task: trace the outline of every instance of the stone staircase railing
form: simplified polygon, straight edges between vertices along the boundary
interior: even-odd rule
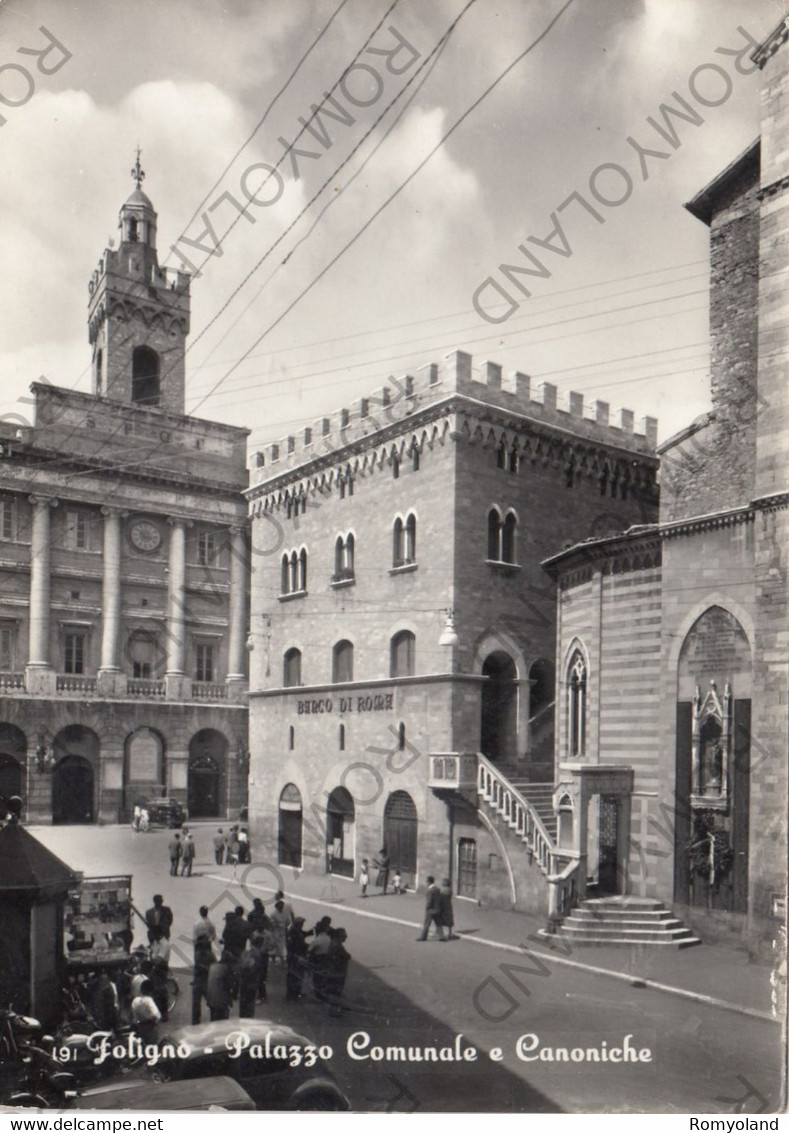
[[[535,861],[550,885],[549,917],[553,920],[561,919],[578,901],[577,880],[579,861],[565,851],[559,851],[538,813],[526,797],[480,753],[477,757],[477,794],[507,825],[525,843],[531,860]]]

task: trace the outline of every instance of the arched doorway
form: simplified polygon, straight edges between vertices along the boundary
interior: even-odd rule
[[[166,779],[164,759],[164,744],[161,736],[151,728],[141,727],[128,737],[125,744],[123,805],[126,818],[130,817],[135,805],[148,799],[166,794]]]
[[[0,727],[0,793],[6,797],[17,796],[23,796],[25,789],[25,777],[24,773],[26,758],[27,741],[24,733],[14,725],[2,723]]]
[[[70,754],[58,760],[52,774],[52,816],[53,824],[85,824],[94,822],[94,775],[93,768],[89,760],[82,756]]]
[[[0,796],[7,798],[14,796],[23,796],[23,778],[22,767],[18,760],[7,754],[0,752]]]
[[[278,856],[278,864],[302,868],[302,840],[303,810],[301,794],[295,784],[289,783],[282,790],[279,801]]]
[[[98,735],[91,729],[81,724],[69,724],[54,736],[53,747],[55,763],[52,775],[52,824],[80,824],[95,822],[96,806],[96,782],[95,769],[99,767],[100,757],[100,743]]]
[[[212,818],[221,817],[225,810],[227,752],[228,742],[220,732],[212,729],[204,729],[196,734],[190,742],[187,784],[187,803],[190,818]]]
[[[405,887],[413,888],[416,883],[418,823],[416,807],[411,797],[407,792],[398,790],[389,795],[384,812],[384,833],[382,845],[386,846],[393,870],[399,869]]]
[[[327,806],[327,849],[328,871],[339,876],[353,877],[355,873],[354,840],[355,810],[353,798],[345,787],[337,787],[330,794]]]
[[[482,675],[487,678],[483,684],[481,699],[481,730],[480,743],[482,754],[494,761],[511,760],[517,758],[517,670],[512,657],[499,649],[488,655],[482,666]]]

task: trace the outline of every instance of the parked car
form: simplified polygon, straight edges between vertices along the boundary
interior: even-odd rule
[[[150,825],[162,825],[172,828],[180,827],[188,817],[186,809],[179,801],[173,798],[155,798],[145,801],[142,805],[148,812]]]
[[[68,1103],[68,1109],[110,1111],[248,1111],[256,1109],[252,1099],[238,1082],[228,1077],[209,1077],[198,1082],[192,1081],[157,1083],[126,1079],[84,1090]]]
[[[351,1106],[319,1054],[319,1046],[291,1029],[269,1021],[244,1019],[170,1028],[159,1040],[160,1052],[170,1047],[174,1057],[161,1057],[148,1073],[155,1082],[171,1082],[198,1079],[202,1080],[209,1076],[226,1076],[234,1078],[251,1097],[257,1110],[347,1111]],[[239,1035],[245,1047],[239,1052]]]

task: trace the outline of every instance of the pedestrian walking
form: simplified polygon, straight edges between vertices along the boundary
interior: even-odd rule
[[[235,825],[229,831],[226,837],[226,862],[234,865],[238,865],[238,853],[239,849],[238,834],[238,829]]]
[[[280,890],[275,893],[274,902],[281,901],[283,904],[283,909],[288,921],[288,925],[292,924],[295,918],[294,910],[291,904],[285,897],[284,891]]]
[[[389,881],[390,859],[385,846],[380,850],[378,858],[374,863],[378,870],[376,881],[377,886],[381,889],[382,895],[386,895]]]
[[[257,993],[257,1002],[262,1003],[267,1001],[267,981],[269,968],[271,945],[271,932],[267,929],[262,932],[253,934],[251,942],[260,954],[260,964]]]
[[[307,935],[302,928],[306,920],[302,917],[296,917],[293,923],[288,929],[286,942],[287,952],[286,1000],[296,1001],[302,998],[302,990],[303,980],[307,970],[307,959],[308,947],[306,939]]]
[[[153,943],[155,936],[154,929],[161,928],[163,937],[169,940],[173,921],[173,913],[169,906],[164,905],[162,895],[156,893],[153,897],[153,905],[145,912],[145,921],[148,928],[148,937],[149,943]]]
[[[236,975],[238,987],[239,1011],[239,1018],[254,1018],[256,1001],[258,997],[261,955],[257,947],[251,941],[239,958],[236,968]]]
[[[141,808],[139,804],[135,804],[133,809],[132,828],[135,833],[138,833],[140,829],[141,813]]]
[[[366,897],[370,879],[369,874],[369,861],[365,857],[362,861],[359,877],[359,881],[362,897]]]
[[[192,868],[196,852],[196,848],[191,833],[187,832],[182,845],[181,876],[192,876]]]
[[[220,959],[209,965],[206,998],[210,1011],[211,1021],[229,1020],[230,1010],[233,1000],[233,970],[234,958],[232,954],[227,951],[223,951]]]
[[[271,954],[275,962],[285,964],[287,955],[286,940],[287,931],[293,918],[289,916],[286,910],[284,901],[281,899],[276,901],[274,908],[270,916],[271,930]]]
[[[216,941],[216,929],[209,916],[209,910],[207,906],[203,905],[199,909],[199,920],[194,924],[192,938],[195,945],[200,936],[206,936],[210,942]]]
[[[241,827],[238,832],[238,842],[239,846],[238,853],[238,860],[239,864],[248,864],[251,860],[249,838],[248,832],[245,827]]]
[[[446,877],[442,879],[439,898],[439,910],[441,922],[448,934],[447,939],[452,940],[457,939],[454,934],[454,915],[452,893],[450,879]]]
[[[226,837],[221,827],[212,838],[216,864],[221,866],[224,862],[224,858],[226,842]]]
[[[416,940],[421,941],[426,941],[431,923],[435,924],[439,937],[442,941],[446,939],[441,919],[441,900],[440,889],[435,883],[435,879],[431,874],[427,879],[427,885],[425,911],[421,935]]]
[[[194,963],[192,983],[192,1014],[191,1019],[192,1025],[200,1025],[202,1018],[202,1001],[207,997],[208,983],[208,974],[211,966],[216,960],[209,937],[205,934],[200,934],[195,938],[194,955]]]
[[[403,892],[402,878],[399,867],[397,867],[394,874],[393,881],[393,890],[394,894],[399,895]]]
[[[170,872],[171,876],[177,876],[178,872],[178,864],[182,854],[182,847],[179,833],[175,833],[168,845],[168,851],[170,859]]]

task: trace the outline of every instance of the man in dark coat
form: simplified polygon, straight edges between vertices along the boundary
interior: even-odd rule
[[[167,906],[163,904],[163,897],[157,893],[153,898],[153,906],[146,911],[145,919],[148,930],[148,941],[152,943],[156,936],[155,929],[160,929],[163,937],[169,940],[173,917],[172,910]]]
[[[238,959],[244,950],[251,935],[251,927],[245,919],[243,907],[238,906],[233,913],[226,914],[222,943],[225,949],[233,955],[234,959]]]
[[[200,1024],[202,1015],[202,999],[206,997],[208,986],[208,975],[211,965],[215,962],[216,958],[213,952],[208,934],[199,934],[195,940],[194,953],[194,964],[192,984],[192,1025]]]
[[[425,911],[421,935],[416,940],[421,941],[426,941],[431,923],[435,923],[440,940],[446,940],[443,923],[441,917],[441,896],[439,887],[435,884],[435,879],[431,874],[427,879],[427,885]]]
[[[302,998],[302,983],[308,967],[307,957],[308,947],[303,926],[306,920],[302,917],[296,917],[294,921],[288,928],[286,937],[287,957],[286,999],[294,1001]]]
[[[230,953],[224,950],[220,960],[212,963],[208,971],[206,998],[211,1014],[211,1021],[228,1020],[230,1014],[230,1010],[233,1000],[233,973],[232,969],[234,958]]]
[[[236,966],[236,974],[238,985],[239,1009],[239,1018],[254,1018],[256,1001],[258,996],[258,992],[261,962],[261,953],[251,941],[241,955]]]

